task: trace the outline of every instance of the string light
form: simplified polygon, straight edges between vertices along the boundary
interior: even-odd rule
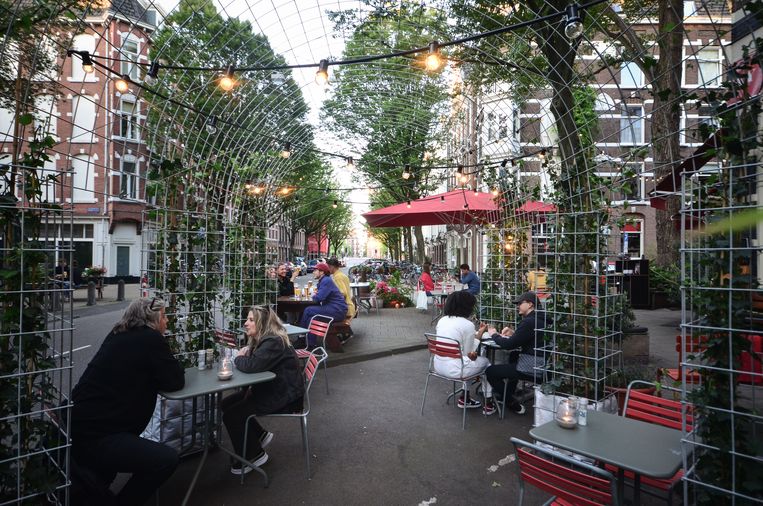
[[[349,170],[353,170],[354,168],[354,161],[352,157],[348,157],[346,161],[346,168]]]
[[[465,203],[463,206],[464,209],[468,209],[469,207],[468,203]]]
[[[291,146],[290,142],[285,142],[283,146],[283,148],[280,153],[280,156],[285,159],[289,158],[291,155]]]
[[[335,210],[338,206],[338,201],[336,200],[334,200],[332,206]]]
[[[493,197],[497,197],[499,194],[500,193],[498,189],[497,188],[493,188],[491,192],[491,195],[492,193]]]
[[[281,195],[286,196],[290,193],[292,189],[289,187],[284,187],[279,190],[279,193],[280,191]]]
[[[441,67],[442,63],[442,59],[440,55],[439,46],[439,42],[435,41],[430,42],[429,51],[425,59],[425,64],[426,70],[432,72],[437,71]]]
[[[227,92],[232,90],[236,84],[236,80],[234,74],[234,66],[230,63],[226,68],[225,72],[220,78],[218,83],[221,89]]]
[[[546,158],[546,152],[545,148],[541,150],[538,155],[541,162],[544,162]]]
[[[464,173],[464,169],[463,165],[459,164],[457,168],[457,174],[456,172],[457,180],[461,185],[465,184],[468,180],[468,176]]]
[[[89,74],[94,72],[94,66],[89,51],[81,51],[79,52],[82,62],[82,68],[84,72]]]
[[[146,85],[152,86],[156,85],[158,81],[159,63],[158,61],[153,61],[151,64],[147,73],[143,80]]]
[[[328,70],[328,60],[322,59],[319,63],[319,67],[316,73],[315,78],[315,83],[322,87],[327,85],[329,81]]]
[[[409,210],[411,207],[411,202],[409,199],[407,202],[407,206],[406,206]]]
[[[406,164],[402,173],[402,177],[403,179],[408,180],[411,176],[410,165],[408,164]]]
[[[129,89],[129,78],[127,75],[123,75],[114,81],[115,89],[121,93],[126,93]]]
[[[440,197],[440,201],[443,202],[445,202],[445,199],[444,195],[441,195]]]
[[[215,116],[211,116],[207,119],[206,126],[206,131],[210,134],[215,134],[217,131],[217,117]]]
[[[254,186],[252,190],[252,192],[256,195],[258,195],[264,192],[264,188],[261,186]]]
[[[566,25],[564,31],[565,35],[570,39],[574,40],[580,37],[584,31],[584,27],[579,14],[579,6],[576,4],[571,4],[566,7],[565,15]]]

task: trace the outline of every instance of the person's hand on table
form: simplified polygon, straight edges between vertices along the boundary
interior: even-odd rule
[[[247,346],[243,346],[243,347],[239,349],[239,354],[240,356],[244,356],[248,355],[249,351],[249,347]]]
[[[513,329],[509,327],[502,328],[501,335],[506,337],[510,337],[513,335],[514,331]]]
[[[478,357],[478,353],[474,351],[473,352],[469,352],[468,355],[467,355],[470,360],[474,361]]]

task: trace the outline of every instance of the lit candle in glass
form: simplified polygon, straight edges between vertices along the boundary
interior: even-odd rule
[[[564,428],[574,428],[577,424],[577,398],[571,397],[568,399],[564,399],[560,400],[555,417],[558,424]]]
[[[233,373],[233,363],[230,357],[230,349],[224,348],[222,351],[223,358],[220,362],[220,366],[217,375],[220,380],[228,380],[232,377]]]

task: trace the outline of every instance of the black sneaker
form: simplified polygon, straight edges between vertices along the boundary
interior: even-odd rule
[[[492,400],[488,399],[485,403],[483,407],[483,414],[489,416],[495,413],[496,412],[496,408]]]
[[[507,406],[507,409],[512,412],[518,415],[522,415],[525,414],[526,410],[524,406],[520,403],[516,402]]]
[[[252,466],[244,465],[241,461],[237,461],[231,465],[231,473],[235,475],[247,474],[253,470]],[[252,464],[257,467],[261,467],[261,466],[268,461],[268,454],[264,451],[256,458],[252,462]]]
[[[458,398],[457,404],[459,408],[478,408],[482,406],[482,404],[479,400],[469,397],[467,399],[465,403],[463,395],[462,396]]]

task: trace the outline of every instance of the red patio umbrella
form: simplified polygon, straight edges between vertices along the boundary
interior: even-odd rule
[[[402,203],[368,212],[362,215],[371,227],[406,227],[422,225],[440,225],[485,223],[499,220],[499,208],[490,193],[482,193],[458,189],[445,193],[425,197],[411,202],[409,209],[407,203]]]
[[[528,201],[514,211],[518,214],[525,213],[552,213],[557,211],[556,206],[550,203],[546,203],[539,201]]]

